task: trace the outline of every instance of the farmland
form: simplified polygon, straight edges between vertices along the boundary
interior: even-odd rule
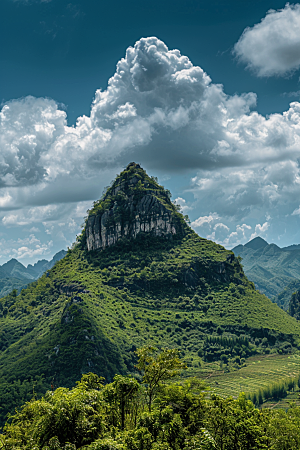
[[[206,381],[210,388],[210,392],[224,396],[228,396],[237,397],[240,392],[250,393],[255,392],[272,384],[291,378],[298,378],[300,371],[300,354],[286,355],[270,354],[272,355],[261,355],[248,358],[245,366],[237,370],[231,372],[225,373],[214,365],[205,367],[205,371],[197,375]],[[296,400],[299,396],[292,393],[288,396],[292,400]]]

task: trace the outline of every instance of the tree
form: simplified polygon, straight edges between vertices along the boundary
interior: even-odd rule
[[[120,416],[121,425],[121,429],[124,430],[125,426],[125,420],[128,415],[135,412],[136,401],[140,386],[137,380],[131,377],[126,376],[116,375],[114,379],[113,383],[107,385],[104,390],[104,399],[110,404],[113,409],[112,414],[112,421],[115,422],[114,418]]]
[[[228,398],[223,398],[213,395],[207,411],[206,428],[210,433],[214,439],[218,450],[257,450],[271,448],[266,446],[266,440],[265,431],[262,425],[262,414],[259,410],[255,408],[252,402],[246,399],[245,394],[241,393],[238,399]]]
[[[77,448],[89,444],[99,437],[102,437],[105,427],[105,417],[102,398],[102,393],[100,389],[102,380],[94,374],[88,374],[83,376],[82,382],[79,382],[77,386],[71,390],[64,388],[58,388],[54,392],[48,391],[42,399],[29,401],[12,418],[11,423],[7,423],[4,428],[4,432],[6,439],[6,449],[21,448],[25,449],[40,448],[50,445],[50,440],[54,446],[54,437],[59,445],[63,447],[67,443],[72,444]],[[97,389],[93,389],[91,385],[97,386]]]
[[[152,346],[146,346],[137,350],[138,360],[137,369],[143,373],[143,381],[146,385],[146,389],[148,400],[148,406],[150,413],[154,395],[159,388],[162,382],[169,380],[175,376],[183,369],[187,368],[185,364],[179,359],[179,351],[176,349],[164,349],[158,353],[158,349]]]

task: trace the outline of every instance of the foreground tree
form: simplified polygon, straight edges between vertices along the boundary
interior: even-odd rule
[[[34,448],[40,449],[52,442],[52,445],[64,446],[68,443],[72,444],[77,448],[81,447],[92,442],[103,434],[105,429],[105,416],[101,390],[103,386],[101,382],[102,380],[94,374],[83,375],[82,381],[78,383],[74,389],[70,390],[66,388],[58,388],[54,392],[48,391],[44,397],[40,400],[33,400],[25,404],[22,409],[13,416],[11,422],[6,424],[4,428],[5,442],[4,448],[9,449],[13,449],[20,448],[28,450]]]
[[[176,349],[164,349],[160,352],[154,346],[146,346],[136,351],[138,358],[138,363],[136,366],[138,370],[142,372],[143,376],[143,381],[146,385],[146,391],[148,399],[148,406],[150,413],[154,395],[160,388],[162,383],[174,377],[179,374],[180,370],[188,368],[179,358],[179,351]]]
[[[134,377],[116,375],[112,383],[103,385],[103,380],[93,374],[85,374],[73,389],[59,388],[52,392],[47,392],[43,398],[26,403],[7,423],[0,438],[0,450],[192,450],[300,450],[300,407],[293,405],[287,410],[259,410],[242,394],[236,399],[213,396],[209,399],[203,381],[193,378],[173,382],[169,381],[185,365],[180,361],[177,350],[164,349],[160,354],[154,347],[146,347],[138,351],[139,356],[138,367],[143,373],[143,383],[139,383]]]
[[[110,418],[112,426],[116,426],[120,425],[122,431],[125,429],[126,418],[132,426],[136,425],[136,421],[138,404],[138,395],[141,389],[141,388],[137,380],[131,377],[127,377],[119,375],[116,375],[113,382],[106,386],[103,392],[103,398],[110,406]]]

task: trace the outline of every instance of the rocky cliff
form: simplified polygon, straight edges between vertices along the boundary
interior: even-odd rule
[[[156,178],[150,178],[142,168],[137,164],[131,162],[127,167],[116,179],[112,186],[107,190],[102,199],[94,204],[94,208],[89,213],[86,225],[86,243],[88,250],[103,249],[112,245],[124,237],[131,238],[136,238],[139,234],[144,233],[151,234],[155,236],[162,236],[171,237],[183,231],[184,225],[176,210],[176,208],[170,199],[170,193],[158,184]]]

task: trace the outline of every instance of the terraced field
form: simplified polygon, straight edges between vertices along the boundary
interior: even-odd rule
[[[264,402],[262,406],[261,405],[262,408],[279,409],[285,409],[285,410],[289,408],[291,403],[295,403],[298,406],[300,406],[300,399],[299,394],[300,396],[300,390],[298,389],[297,391],[288,393],[287,397],[277,402],[276,401],[272,401]]]
[[[217,394],[236,397],[242,392],[248,393],[258,391],[259,389],[284,379],[298,377],[300,373],[300,354],[288,355],[277,355],[263,355],[252,357],[247,360],[247,365],[236,371],[227,373],[222,372],[218,370],[204,376],[199,374],[207,383],[210,387],[210,391]]]

